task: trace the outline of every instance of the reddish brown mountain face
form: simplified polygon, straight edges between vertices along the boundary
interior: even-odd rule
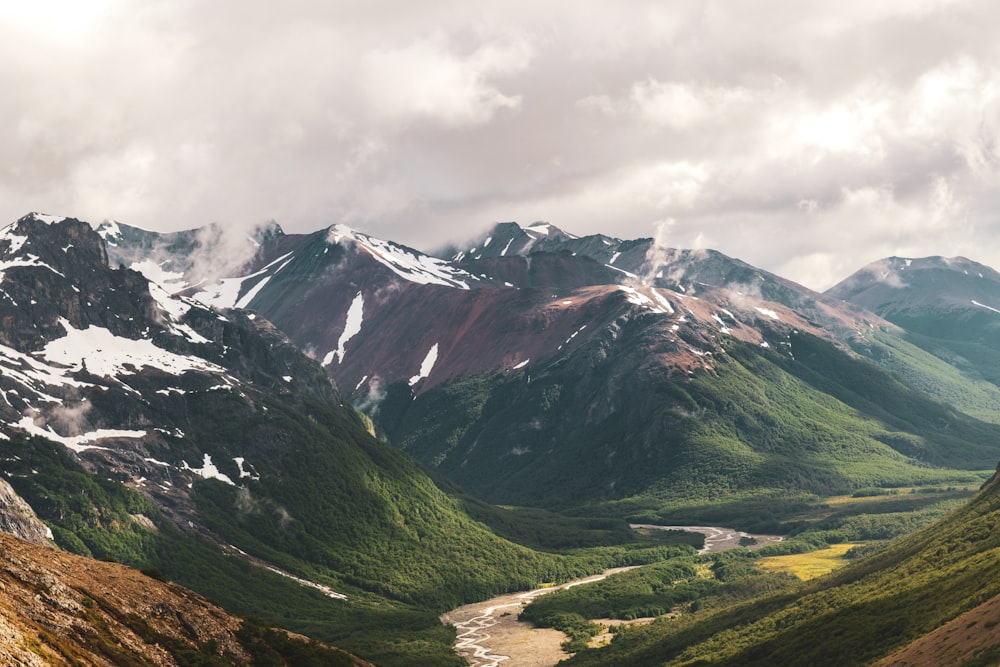
[[[120,226],[104,229],[113,262],[131,260],[136,267],[176,273],[166,289],[177,289],[213,305],[247,307],[263,315],[324,366],[344,394],[358,400],[391,383],[408,382],[418,394],[451,379],[485,372],[537,367],[597,339],[620,318],[644,316],[665,340],[678,342],[666,366],[686,371],[706,365],[705,355],[716,351],[720,335],[779,349],[793,329],[844,340],[882,322],[867,313],[716,253],[656,248],[650,239],[626,241],[600,236],[577,239],[549,225],[520,226],[505,222],[486,239],[446,261],[336,225],[309,235],[287,235],[271,230],[242,267],[225,276],[191,287],[195,262],[182,263],[168,248],[179,243],[175,235],[136,236],[144,233]],[[135,252],[146,246],[142,262]]]

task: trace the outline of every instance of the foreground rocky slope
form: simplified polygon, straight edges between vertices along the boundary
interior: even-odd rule
[[[274,630],[239,620],[192,592],[114,563],[100,562],[20,540],[0,532],[0,663],[7,665],[157,665],[292,665],[299,659],[309,659],[312,664],[337,665],[369,665],[349,654]]]

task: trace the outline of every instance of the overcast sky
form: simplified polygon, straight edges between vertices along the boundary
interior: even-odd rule
[[[656,236],[671,247],[711,247],[821,290],[870,261],[887,256],[963,255],[1000,268],[1000,10],[997,3],[930,0],[562,2],[231,0],[0,0],[0,219],[11,221],[32,210],[98,221],[110,219],[164,232],[216,222],[246,228],[274,218],[289,232],[308,232],[338,222],[425,250],[479,235],[496,221],[548,221],[577,236],[599,232],[623,238]]]

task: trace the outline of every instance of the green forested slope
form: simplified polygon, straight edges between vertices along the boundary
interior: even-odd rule
[[[1000,385],[997,372],[990,369],[1000,369],[996,353],[992,351],[982,355],[983,347],[974,343],[964,344],[941,341],[901,330],[888,329],[872,331],[869,340],[856,345],[857,350],[910,386],[952,406],[978,419],[993,423],[1000,423]]]
[[[378,416],[391,441],[423,463],[491,502],[565,507],[631,499],[632,509],[676,501],[713,500],[776,489],[825,495],[848,492],[860,488],[972,479],[963,470],[992,469],[1000,456],[1000,427],[973,418],[916,390],[867,360],[854,358],[827,342],[802,333],[789,338],[788,354],[727,340],[711,371],[685,377],[657,364],[656,357],[632,342],[626,330],[621,346],[607,362],[591,367],[584,351],[568,355],[530,373],[480,375],[439,386],[413,400],[406,386],[393,386]]]

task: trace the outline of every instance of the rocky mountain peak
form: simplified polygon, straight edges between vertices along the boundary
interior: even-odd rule
[[[0,230],[0,258],[9,261],[20,260],[26,265],[34,264],[68,268],[72,265],[107,265],[107,253],[101,239],[93,234],[90,225],[74,218],[63,218],[35,213],[30,213]]]
[[[0,342],[22,352],[38,350],[47,341],[65,335],[64,321],[79,329],[85,329],[92,325],[101,326],[115,334],[136,336],[138,322],[154,319],[156,310],[143,276],[135,271],[109,271],[104,243],[88,224],[71,218],[53,221],[32,213],[0,231],[0,272],[4,276],[0,286]],[[133,293],[139,298],[120,298]]]
[[[241,313],[222,314],[190,300],[172,296],[136,270],[108,266],[102,237],[86,223],[74,219],[46,220],[30,214],[3,230],[0,236],[0,413],[6,433],[21,431],[59,442],[77,454],[93,471],[132,484],[158,482],[149,492],[170,497],[171,506],[181,513],[191,510],[186,499],[191,480],[199,476],[235,480],[258,464],[242,447],[254,438],[242,438],[235,453],[221,439],[202,437],[191,413],[216,401],[247,415],[258,411],[261,398],[272,393],[291,396],[294,390],[333,404],[336,392],[318,367],[307,359],[264,319]],[[247,460],[246,469],[234,461]]]

